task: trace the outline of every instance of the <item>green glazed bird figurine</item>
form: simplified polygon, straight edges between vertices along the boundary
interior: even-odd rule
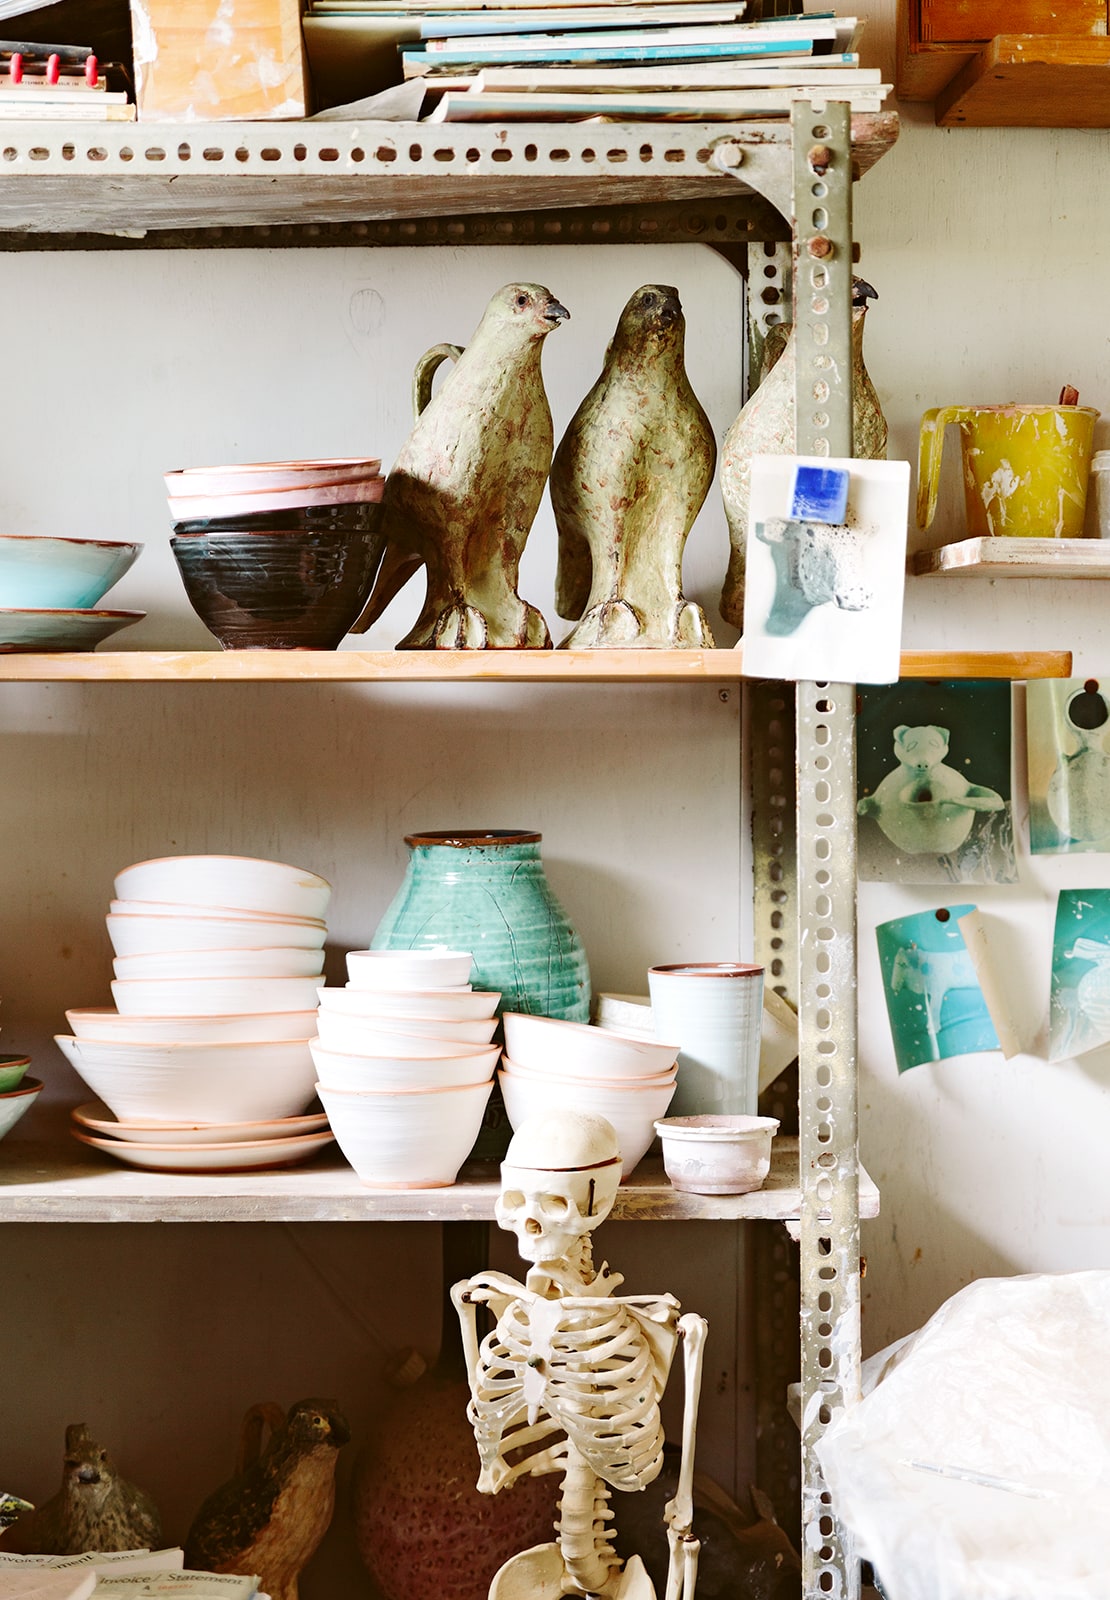
[[[332,1400],[305,1399],[296,1403],[286,1415],[278,1405],[269,1402],[251,1408],[244,1417],[242,1440],[235,1475],[206,1499],[195,1516],[185,1544],[185,1567],[222,1573],[257,1574],[261,1589],[274,1600],[297,1600],[299,1574],[317,1548],[329,1526],[334,1509],[337,1451],[350,1437],[348,1424]],[[265,1450],[260,1449],[262,1433],[267,1425],[271,1431]]]
[[[520,557],[541,500],[551,464],[554,431],[540,366],[543,341],[569,314],[545,286],[510,283],[493,296],[468,347],[437,345],[418,363],[414,383],[416,423],[387,478],[379,523],[387,549],[373,593],[353,631],[365,631],[421,565],[427,569],[427,593],[420,615],[399,649],[550,647],[550,635],[542,614],[517,593]],[[432,374],[448,358],[457,362],[434,397],[429,399]]]
[[[689,531],[710,487],[717,451],[710,423],[691,386],[684,365],[685,322],[677,289],[651,283],[638,289],[625,306],[605,356],[601,375],[576,412],[558,448],[551,469],[550,489],[558,533],[557,610],[563,618],[580,619],[560,647],[713,647],[712,634],[701,608],[682,594],[682,557]]]
[[[147,1494],[120,1476],[108,1452],[93,1439],[84,1423],[67,1426],[61,1489],[41,1506],[22,1515],[0,1536],[0,1551],[64,1556],[99,1551],[157,1548],[163,1538],[158,1510]]]

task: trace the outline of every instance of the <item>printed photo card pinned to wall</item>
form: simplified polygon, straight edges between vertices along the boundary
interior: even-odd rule
[[[1009,884],[1017,881],[1011,782],[1011,687],[1007,681],[951,681],[903,680],[891,686],[862,686],[857,697],[857,769],[860,879],[923,884],[946,883]]]
[[[1001,1048],[999,1036],[991,1016],[972,955],[965,941],[959,921],[977,911],[974,905],[956,905],[913,914],[878,925],[876,932],[883,983],[899,1074],[919,1065],[956,1056]]]
[[[1068,1060],[1110,1042],[1110,889],[1074,889],[1059,892],[1054,935],[1049,1032],[1049,1060],[1054,1061]]]
[[[907,462],[792,456],[753,456],[751,463],[743,642],[744,673],[748,676],[786,680],[820,680],[857,683],[891,683],[898,677],[910,471]]]
[[[1033,680],[1026,687],[1026,707],[1031,850],[1035,855],[1110,851],[1110,696],[1110,674],[1106,678]]]

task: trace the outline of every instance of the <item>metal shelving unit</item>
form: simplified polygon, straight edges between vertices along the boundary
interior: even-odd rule
[[[784,240],[792,239],[800,452],[851,455],[851,396],[837,375],[850,371],[851,184],[897,137],[894,114],[850,118],[846,104],[797,107],[791,123],[530,126],[432,129],[385,124],[17,126],[0,130],[0,248],[382,244],[696,241],[711,244],[744,271],[756,242],[778,244],[776,275],[786,291]],[[788,1176],[743,1207],[700,1209],[697,1215],[774,1216],[795,1225],[801,1247],[803,1589],[807,1600],[858,1595],[858,1571],[818,1473],[813,1446],[836,1407],[851,1403],[859,1387],[859,1218],[877,1209],[877,1194],[858,1169],[855,1108],[854,693],[849,685],[798,684],[795,703],[777,686],[771,717],[780,754],[796,749],[798,871],[789,868],[789,823],[756,856],[770,889],[758,897],[761,939],[778,985],[799,1004],[801,1035],[798,1154]],[[124,680],[664,681],[739,677],[743,661],[737,652],[613,652],[582,655],[385,657],[354,652],[299,659],[277,653],[0,657],[0,678],[25,681]],[[295,1214],[414,1216],[441,1220],[490,1215],[492,1179],[390,1210],[326,1164],[300,1171],[213,1186],[212,1195],[190,1186],[192,1220]],[[39,1164],[32,1157],[9,1177],[0,1217],[73,1217],[75,1183],[103,1220],[180,1216],[171,1177],[100,1170],[89,1158]],[[633,1215],[688,1215],[650,1174],[622,1200]],[[975,658],[973,671],[1014,677],[1068,669],[1063,658]],[[931,656],[909,666],[929,674],[962,670],[952,659]]]

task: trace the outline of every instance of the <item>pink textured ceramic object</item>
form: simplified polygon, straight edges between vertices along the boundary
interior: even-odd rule
[[[496,1496],[480,1494],[475,1487],[478,1471],[473,1434],[465,1412],[471,1394],[466,1380],[449,1380],[430,1374],[400,1396],[375,1429],[375,1445],[358,1466],[353,1495],[355,1534],[360,1554],[383,1600],[486,1600],[493,1576],[504,1562],[519,1551],[551,1539],[560,1475],[520,1479],[510,1490]]]

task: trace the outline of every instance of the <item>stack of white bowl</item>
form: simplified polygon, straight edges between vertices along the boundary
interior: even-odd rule
[[[639,1036],[624,1035],[597,1026],[517,1013],[504,1013],[505,1059],[499,1079],[508,1119],[514,1130],[529,1118],[555,1108],[566,1108],[605,1117],[614,1127],[620,1144],[625,1179],[645,1156],[655,1136],[654,1120],[663,1117],[674,1093],[679,1047]]]
[[[308,1042],[315,1031],[316,990],[321,977],[330,885],[317,875],[285,864],[243,857],[185,856],[148,861],[127,868],[117,876],[107,926],[116,956],[112,991],[117,1009],[67,1011],[73,1034],[56,1040],[75,1070],[118,1119],[163,1122],[229,1123],[293,1117],[313,1100],[315,1075]]]
[[[340,1147],[364,1186],[387,1188],[426,1188],[452,1185],[478,1134],[500,1052],[491,1041],[497,1026],[498,993],[471,989],[472,954],[439,948],[404,951],[357,951],[347,955],[349,981],[345,987],[319,989],[318,1037],[309,1044],[319,1077],[316,1088]]]

